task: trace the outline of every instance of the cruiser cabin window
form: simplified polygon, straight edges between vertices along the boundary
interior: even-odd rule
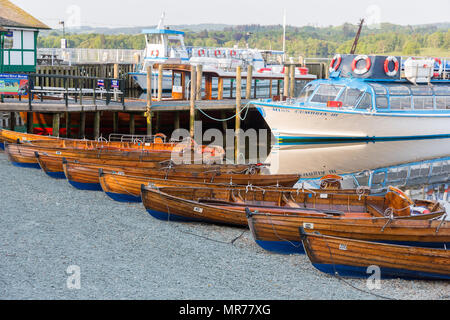
[[[302,90],[299,96],[298,95],[298,99],[300,103],[305,102],[308,100],[318,85],[311,83],[309,84],[307,84]]]
[[[325,103],[325,104],[329,101],[334,101],[344,86],[337,85],[335,85],[321,84],[311,99],[311,102],[321,103]]]
[[[354,88],[346,88],[339,98],[343,103],[344,108],[345,107],[355,107],[363,95],[364,91]]]

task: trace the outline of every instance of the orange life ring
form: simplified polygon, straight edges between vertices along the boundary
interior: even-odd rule
[[[342,58],[340,54],[336,54],[333,58],[330,64],[329,70],[330,74],[332,72],[336,72],[340,65],[342,60]]]
[[[237,53],[235,50],[230,50],[230,52],[229,52],[231,57],[236,57]]]
[[[159,50],[152,50],[151,52],[151,56],[154,57],[158,57],[159,55]]]
[[[198,56],[202,57],[205,56],[205,50],[203,49],[199,49],[198,52]]]
[[[399,70],[399,64],[398,59],[394,56],[390,56],[388,57],[387,57],[384,63],[384,71],[387,76],[393,77],[397,75]],[[392,70],[389,69],[389,63],[392,62],[394,63],[394,69]]]
[[[154,143],[163,143],[165,142],[167,137],[165,137],[167,136],[161,133],[157,133],[156,135],[155,133],[154,139]]]
[[[389,186],[389,190],[398,194],[404,199],[411,205],[414,205],[415,203],[401,190],[395,187],[391,186]]]
[[[215,50],[214,54],[216,58],[217,57],[222,55],[222,54],[221,50]]]
[[[362,75],[366,73],[370,70],[371,66],[371,58],[366,55],[360,55],[356,57],[355,57],[352,63],[352,70],[355,74],[360,75]],[[357,63],[362,60],[365,60],[365,67],[361,69],[357,69]]]

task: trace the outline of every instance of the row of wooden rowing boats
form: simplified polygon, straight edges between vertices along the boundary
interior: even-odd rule
[[[412,200],[399,189],[391,187],[385,194],[375,195],[363,188],[349,190],[341,189],[338,177],[328,176],[323,179],[324,189],[312,190],[292,187],[300,178],[296,175],[267,175],[262,173],[264,166],[213,164],[174,164],[168,156],[176,145],[162,141],[149,143],[144,150],[138,142],[126,144],[49,138],[41,139],[25,134],[18,134],[8,131],[6,136],[0,132],[0,141],[4,146],[9,159],[14,165],[40,168],[52,178],[66,178],[75,188],[87,190],[102,190],[112,199],[123,202],[142,202],[148,213],[155,218],[167,221],[196,221],[250,228],[252,234],[257,244],[267,250],[283,254],[306,253],[314,266],[324,272],[346,276],[367,276],[367,268],[374,265],[380,267],[381,277],[396,277],[438,279],[450,279],[450,229],[444,204],[435,201]],[[206,147],[195,148],[183,146],[183,153],[205,153]]]

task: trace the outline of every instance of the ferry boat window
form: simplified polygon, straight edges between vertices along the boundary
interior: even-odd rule
[[[364,93],[362,90],[354,88],[346,88],[344,92],[342,94],[339,99],[343,102],[343,106],[346,107],[355,107],[357,103]]]
[[[390,85],[389,87],[388,85],[390,95],[409,95],[411,94],[410,90],[407,86],[401,85]]]
[[[436,108],[439,109],[450,109],[450,96],[436,96]]]
[[[369,93],[365,92],[363,97],[359,103],[357,107],[357,109],[371,109],[372,107],[372,97]]]
[[[411,86],[411,90],[413,95],[433,95],[433,91],[431,87],[425,86]]]
[[[311,84],[307,84],[302,90],[299,96],[298,97],[299,102],[306,102],[312,94],[317,86],[318,85],[314,84],[310,83]]]
[[[391,96],[390,99],[390,108],[396,110],[412,109],[411,101],[411,97],[409,96]]]
[[[162,40],[161,35],[155,34],[148,34],[147,37],[147,43],[150,44],[162,44]]]
[[[450,86],[440,86],[442,85],[436,86],[436,84],[433,88],[435,95],[445,95],[450,96]]]
[[[386,87],[376,83],[371,83],[370,85],[374,90],[377,95],[379,94],[381,95],[385,95],[387,94],[387,90]]]
[[[314,95],[311,100],[311,102],[322,103],[326,103],[329,101],[334,101],[339,93],[343,87],[344,86],[333,85],[324,84],[320,85],[318,89]]]
[[[377,94],[376,101],[376,107],[379,109],[387,109],[388,107],[388,98],[387,100],[386,96],[378,96]]]
[[[433,97],[431,95],[430,97],[424,96],[414,96],[413,99],[414,105],[414,109],[433,109],[434,107]]]

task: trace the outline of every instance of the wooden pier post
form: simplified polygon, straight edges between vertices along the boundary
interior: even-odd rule
[[[289,97],[292,98],[294,97],[295,85],[295,65],[291,65],[290,68],[290,86]]]
[[[289,65],[285,65],[284,70],[284,83],[283,96],[286,97],[288,96],[289,88]],[[284,100],[283,98],[282,100]]]
[[[162,64],[159,64],[158,69],[158,94],[157,101],[161,101],[162,100],[163,88],[163,68]]]
[[[66,134],[66,138],[70,138],[71,136],[71,126],[70,124],[71,120],[71,116],[69,112],[66,112],[65,114],[65,118]]]
[[[131,113],[130,113],[129,130],[131,135],[134,135],[135,133],[135,114]]]
[[[246,87],[246,99],[251,99],[252,80],[252,76],[253,66],[249,65],[247,70]]]
[[[14,112],[10,112],[9,119],[9,129],[12,131],[14,131],[16,123],[16,119],[15,114]]]
[[[81,112],[80,117],[80,125],[79,138],[85,138],[86,119],[86,112]]]
[[[53,114],[52,129],[52,136],[57,137],[59,137],[60,123],[60,115],[59,113],[55,113]]]
[[[27,133],[28,133],[32,134],[33,132],[33,118],[34,120],[33,113],[31,112],[27,112],[26,120],[27,122]]]
[[[191,80],[190,101],[190,135],[193,140],[194,136],[194,132],[195,133],[194,129],[195,121],[195,108],[196,88],[196,66],[192,65],[191,68]]]
[[[203,66],[201,65],[197,65],[196,85],[196,100],[202,100],[202,88],[203,70]]]
[[[240,113],[241,105],[241,68],[239,65],[236,70],[236,109],[235,113],[236,117],[235,118],[235,163],[237,163],[239,154],[240,152],[240,138],[238,133],[239,133],[241,125]]]
[[[148,65],[147,70],[147,97],[146,114],[147,131],[147,135],[152,135],[152,113],[151,109],[152,99],[152,88],[151,84],[152,74],[152,67]]]
[[[180,113],[179,111],[175,111],[174,120],[174,130],[179,129],[180,127]]]
[[[97,140],[100,136],[100,115],[101,117],[100,111],[96,111],[95,113],[94,120],[94,125],[93,129],[94,133],[94,139]]]
[[[119,64],[117,63],[115,63],[113,69],[113,78],[115,79],[119,79]],[[118,94],[115,92],[114,95],[114,100],[117,101],[118,101]],[[115,91],[117,91],[117,90],[115,87],[114,90]]]
[[[224,78],[220,77],[218,79],[218,98],[216,99],[221,100],[223,99],[223,88],[224,84],[223,79]]]

